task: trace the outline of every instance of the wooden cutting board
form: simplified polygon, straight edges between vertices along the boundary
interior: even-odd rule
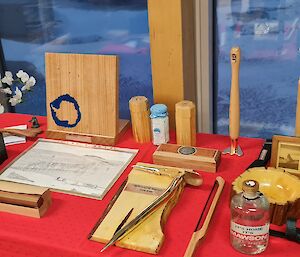
[[[124,225],[131,221],[135,217],[147,206],[157,198],[171,183],[176,174],[184,169],[173,168],[169,167],[165,170],[165,166],[153,165],[138,163],[139,165],[154,167],[164,167],[164,172],[170,172],[170,176],[152,174],[135,168],[131,171],[128,177],[127,183],[112,207],[100,224],[97,225],[90,236],[90,239],[96,241],[103,243],[107,243],[112,237],[119,225],[133,207],[133,210],[128,220]],[[169,215],[172,209],[176,204],[183,190],[185,182],[183,182],[168,200],[162,204],[147,218],[136,228],[130,232],[123,238],[115,243],[115,245],[120,247],[139,251],[154,254],[158,254],[165,238],[163,232],[162,228],[166,222]]]

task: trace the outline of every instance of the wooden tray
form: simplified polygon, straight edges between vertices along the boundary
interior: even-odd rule
[[[288,173],[281,169],[271,168],[265,169],[263,166],[258,168],[253,168],[249,169],[239,176],[232,184],[232,189],[231,196],[236,194],[242,192],[242,185],[243,181],[250,179],[255,180],[259,182],[259,189],[267,198],[270,203],[270,220],[272,224],[282,225],[286,222],[287,218],[293,218],[300,219],[300,180],[295,176]]]

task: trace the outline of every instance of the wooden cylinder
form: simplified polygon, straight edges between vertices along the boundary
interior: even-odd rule
[[[136,142],[141,143],[146,143],[151,141],[151,137],[150,114],[148,99],[146,97],[142,96],[135,96],[130,99],[129,103],[129,107],[131,115],[131,119],[133,135]]]
[[[195,105],[193,102],[184,100],[185,101],[178,102],[175,106],[176,131],[176,136],[177,144],[181,145],[192,146],[196,146],[196,112]]]
[[[230,54],[232,71],[231,86],[230,96],[229,125],[229,131],[231,139],[235,140],[238,139],[240,131],[240,105],[239,84],[239,72],[240,64],[241,52],[239,47],[233,47]]]
[[[296,114],[295,131],[295,135],[296,137],[300,137],[300,79],[299,77],[298,84],[298,88],[297,103]]]

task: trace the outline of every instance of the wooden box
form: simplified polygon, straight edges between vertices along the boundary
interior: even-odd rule
[[[5,181],[0,181],[0,211],[2,211],[31,217],[38,218],[42,217],[46,212],[51,204],[50,190],[46,188],[28,185],[11,182]]]
[[[216,172],[221,156],[221,152],[217,150],[213,149],[202,148],[196,147],[190,147],[173,144],[161,144],[153,154],[153,161],[155,164],[171,166],[175,167],[206,171],[207,172]]]
[[[125,131],[128,125],[128,121],[118,119],[119,110],[118,105],[118,75],[118,60],[117,56],[111,56],[83,54],[46,53],[45,57],[46,73],[47,118],[48,129],[47,134],[48,138],[79,141],[89,143],[113,145],[121,134]]]

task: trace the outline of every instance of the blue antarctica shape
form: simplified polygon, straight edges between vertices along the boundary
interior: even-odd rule
[[[50,103],[50,106],[52,117],[54,121],[58,126],[70,128],[74,127],[78,124],[81,119],[81,115],[80,108],[75,98],[74,98],[68,94],[67,94],[59,96],[57,99],[56,99]],[[75,109],[77,112],[77,117],[75,122],[70,124],[68,120],[61,120],[57,117],[56,110],[61,108],[60,107],[60,106],[63,101],[68,102],[73,104]]]

